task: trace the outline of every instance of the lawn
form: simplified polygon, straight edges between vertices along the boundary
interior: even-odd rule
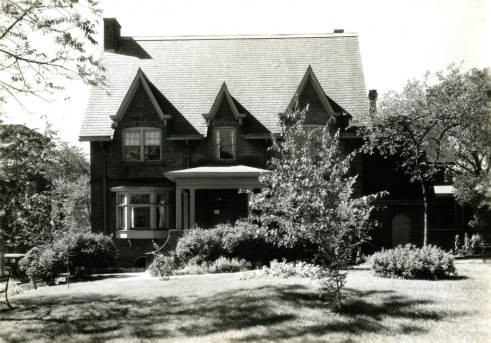
[[[165,281],[143,275],[130,276],[79,283],[30,290],[11,298],[15,310],[0,310],[0,340],[7,342],[138,342],[142,341],[217,342],[259,342],[280,341],[305,342],[491,342],[491,263],[478,260],[458,261],[459,277],[452,280],[440,281],[410,281],[378,278],[366,270],[350,270],[343,309],[338,313],[331,311],[329,304],[318,299],[313,283],[305,279],[240,279],[240,274],[222,274],[180,277]]]

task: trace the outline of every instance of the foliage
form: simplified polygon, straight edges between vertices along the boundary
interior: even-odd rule
[[[451,159],[452,163],[448,165],[454,183],[456,200],[460,203],[470,205],[474,211],[474,216],[470,226],[483,231],[491,225],[491,195],[486,194],[491,186],[491,94],[491,75],[489,70],[482,70],[473,69],[463,74],[457,69],[452,69],[445,81],[444,90],[451,89],[447,92],[452,96],[456,97],[464,104],[459,117],[460,121],[459,126],[450,132],[447,144],[451,149]]]
[[[484,147],[485,141],[489,144],[489,137],[478,127],[483,124],[489,132],[488,120],[484,115],[483,109],[485,104],[484,89],[481,82],[477,82],[479,73],[475,70],[464,73],[454,66],[450,66],[446,72],[435,73],[433,82],[428,73],[422,81],[410,80],[400,93],[390,92],[382,100],[366,134],[369,143],[367,150],[379,153],[383,156],[395,155],[399,158],[400,168],[409,176],[411,181],[420,184],[424,205],[424,245],[427,245],[428,235],[429,187],[442,169],[461,164],[463,159],[469,159]],[[475,142],[467,142],[480,130]],[[489,151],[486,161],[479,159],[479,163],[486,163],[489,167]]]
[[[469,239],[469,235],[465,232],[463,242],[461,240],[459,235],[455,235],[454,250],[455,254],[463,256],[472,256],[479,255],[482,250],[482,240],[480,234],[473,234]]]
[[[163,279],[167,278],[172,275],[175,270],[179,268],[179,262],[174,252],[169,255],[156,254],[152,262],[149,266],[147,270],[152,276],[157,276]]]
[[[51,138],[41,134],[22,125],[1,125],[0,130],[0,140],[10,144],[0,146],[1,168],[4,177],[0,178],[0,206],[5,214],[5,227],[3,231],[6,246],[12,249],[24,251],[51,241],[59,233],[71,229],[87,228],[89,224],[88,199],[89,190],[88,175],[88,163],[80,150],[66,145],[56,146]]]
[[[3,233],[6,240],[6,246],[22,250],[28,249],[36,245],[40,245],[51,239],[50,220],[50,199],[49,195],[50,185],[50,171],[56,163],[54,152],[54,143],[47,137],[21,125],[1,125],[0,130],[0,140],[11,143],[0,147],[0,155],[3,163],[2,167],[5,177],[0,180],[0,207],[4,210],[6,223]]]
[[[322,279],[326,274],[326,270],[322,267],[318,265],[313,264],[300,261],[296,262],[288,262],[285,260],[280,261],[272,260],[269,266],[264,266],[261,270],[250,273],[247,277],[260,277],[264,276],[269,277],[279,277],[283,278],[296,277],[302,277],[316,279]]]
[[[213,271],[208,262],[203,261],[199,262],[196,258],[192,258],[185,263],[178,269],[174,271],[175,276],[176,275],[195,275],[212,273]]]
[[[393,249],[383,250],[372,255],[369,260],[372,269],[376,274],[386,277],[398,277],[406,279],[439,279],[448,277],[456,272],[454,264],[454,259],[452,255],[435,246],[429,245],[419,248],[414,245],[408,244],[404,246],[399,246]]]
[[[212,262],[220,256],[232,258],[244,259],[256,265],[263,265],[276,258],[287,258],[288,260],[305,259],[313,258],[311,252],[313,248],[304,242],[300,242],[292,247],[278,247],[272,242],[267,240],[265,236],[256,224],[243,220],[239,220],[232,224],[228,223],[220,224],[213,228],[209,229],[196,228],[188,231],[179,240],[177,244],[176,251],[177,257],[184,262],[194,259],[199,263],[204,262]]]
[[[37,280],[43,280],[50,284],[52,284],[57,276],[62,273],[70,272],[76,278],[86,278],[92,274],[95,270],[110,266],[117,256],[117,250],[111,238],[101,234],[85,233],[75,233],[71,232],[66,234],[58,240],[54,242],[35,247],[28,251],[19,263],[20,270],[25,272],[28,278],[33,282]]]
[[[220,273],[237,272],[244,271],[251,268],[251,264],[244,259],[230,258],[224,257],[222,256],[210,264],[211,270],[216,273]]]
[[[329,126],[308,130],[303,127],[304,110],[286,114],[281,126],[282,132],[280,139],[274,139],[269,150],[272,156],[269,162],[269,172],[260,176],[260,182],[266,186],[260,193],[251,195],[251,207],[256,221],[268,240],[280,246],[291,247],[300,242],[308,242],[315,247],[314,262],[327,269],[336,271],[348,264],[353,254],[369,237],[368,232],[372,226],[370,215],[376,195],[354,197],[354,187],[357,177],[349,175],[350,161],[354,155],[342,153],[338,134],[330,134]]]
[[[19,95],[24,94],[42,96],[62,88],[62,78],[78,78],[90,85],[103,84],[102,65],[92,54],[89,47],[97,44],[95,37],[97,17],[102,13],[97,7],[96,1],[89,0],[74,1],[70,0],[3,0],[0,5],[0,81],[2,92],[0,96],[0,101],[6,101],[6,95],[20,102]]]
[[[176,248],[176,257],[185,262],[186,262],[193,258],[195,259],[197,263],[212,261],[225,254],[226,252],[222,244],[222,238],[225,232],[228,227],[225,225],[219,225],[212,229],[208,229],[196,228],[186,231],[184,235],[178,240]]]
[[[118,253],[117,249],[112,239],[108,236],[87,232],[67,232],[60,239],[53,242],[53,249],[63,256],[64,260],[69,262],[69,271],[77,278],[86,278],[96,271],[111,266],[116,258]]]

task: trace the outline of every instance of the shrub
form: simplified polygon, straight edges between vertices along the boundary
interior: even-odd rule
[[[116,246],[111,238],[102,234],[98,234],[85,232],[69,232],[59,240],[53,244],[54,250],[59,252],[66,259],[66,253],[69,254],[68,259],[70,267],[70,272],[77,278],[87,278],[97,270],[111,266],[118,254]]]
[[[147,270],[152,276],[158,276],[162,278],[162,279],[167,278],[172,275],[175,270],[179,268],[179,262],[174,253],[169,254],[171,255],[165,255],[159,254],[155,255],[154,259],[149,266]]]
[[[207,229],[197,228],[186,231],[184,235],[178,240],[176,248],[176,254],[177,258],[187,263],[191,258],[195,258],[197,263],[206,262],[210,262],[215,260],[226,253],[222,243],[222,237],[227,225],[220,225],[212,229]]]
[[[321,279],[325,277],[327,272],[325,269],[320,266],[300,261],[298,262],[287,262],[285,259],[279,262],[276,260],[272,260],[269,267],[265,266],[260,270],[251,273],[245,276],[253,278],[266,276],[286,278],[293,277],[305,277],[315,279]]]
[[[67,272],[67,262],[71,273],[77,278],[85,278],[89,276],[97,269],[107,267],[113,262],[117,255],[117,250],[112,240],[108,237],[101,234],[69,232],[53,243],[32,248],[19,262],[19,267],[21,271],[25,272],[31,283],[41,279],[49,284],[54,283],[55,279],[59,274]]]
[[[386,277],[398,277],[406,279],[438,279],[447,277],[455,273],[454,259],[452,255],[435,246],[428,245],[422,248],[418,248],[414,245],[409,244],[388,250],[383,250],[372,255],[369,260],[372,270],[378,275]]]
[[[232,258],[228,258],[221,256],[210,265],[212,272],[218,273],[237,272],[244,271],[250,269],[251,265],[250,263],[243,259]]]
[[[175,271],[174,272],[175,275],[194,275],[211,273],[214,271],[213,270],[210,265],[206,262],[199,261],[195,258],[191,258],[186,264],[179,269]]]

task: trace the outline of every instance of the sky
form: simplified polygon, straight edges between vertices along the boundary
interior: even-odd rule
[[[338,29],[358,33],[367,89],[377,89],[380,95],[390,90],[400,90],[408,79],[421,78],[426,71],[440,71],[452,63],[462,64],[464,69],[491,67],[491,0],[347,0],[343,1],[317,0],[179,0],[99,0],[104,17],[115,17],[121,25],[121,35],[126,36],[220,35],[255,34],[326,33]],[[66,90],[55,94],[50,102],[29,98],[24,109],[12,102],[7,105],[7,117],[2,119],[7,123],[19,123],[43,131],[47,120],[58,133],[60,140],[79,146],[88,154],[88,143],[78,143],[78,133],[88,99],[88,87],[76,81],[66,82]]]

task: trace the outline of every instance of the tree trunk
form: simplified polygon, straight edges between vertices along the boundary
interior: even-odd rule
[[[428,200],[427,189],[425,184],[423,180],[420,180],[421,187],[422,191],[423,201],[424,206],[423,219],[424,229],[423,246],[426,246],[428,242]]]

